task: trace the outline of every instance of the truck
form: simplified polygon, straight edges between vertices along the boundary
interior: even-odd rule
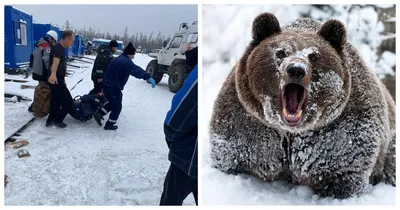
[[[92,41],[92,52],[93,54],[97,54],[97,50],[99,46],[104,44],[108,45],[111,40],[100,38],[94,38]],[[123,45],[123,41],[121,41],[117,40],[118,46],[118,50],[122,50],[124,46]]]
[[[149,56],[156,59],[150,61],[146,68],[146,72],[150,74],[157,84],[162,80],[164,74],[169,75],[168,84],[169,90],[175,94],[182,86],[186,78],[193,68],[193,66],[189,66],[186,61],[185,52],[194,48],[198,46],[198,22],[196,21],[190,25],[187,23],[181,23],[178,30],[174,32],[170,38],[170,42],[164,41],[162,49],[157,52],[153,52],[149,53]]]

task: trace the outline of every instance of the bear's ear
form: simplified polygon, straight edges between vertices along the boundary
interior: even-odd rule
[[[254,41],[259,42],[260,42],[266,38],[276,33],[282,32],[281,31],[281,30],[278,20],[273,14],[269,13],[263,13],[258,16],[257,16],[253,22],[252,31],[252,37]]]
[[[342,49],[342,48],[345,43],[347,39],[347,35],[346,30],[344,25],[341,21],[333,19],[329,20],[322,25],[321,28],[317,33],[321,36],[331,44],[334,48],[338,49]]]

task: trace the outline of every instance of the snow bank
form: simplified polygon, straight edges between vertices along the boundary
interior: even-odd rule
[[[395,196],[396,192],[395,188],[384,184],[379,184],[369,188],[367,193],[360,197],[340,200],[332,198],[322,198],[314,194],[312,190],[305,186],[297,186],[283,181],[265,182],[257,178],[245,175],[227,175],[210,167],[209,164],[202,164],[206,166],[203,169],[203,203],[207,205],[383,205],[395,205]]]

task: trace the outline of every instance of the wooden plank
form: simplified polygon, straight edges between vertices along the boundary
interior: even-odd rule
[[[37,85],[22,84],[21,85],[21,89],[35,89]]]
[[[30,81],[27,80],[15,79],[11,78],[5,78],[5,81],[8,82],[14,82],[25,83]]]

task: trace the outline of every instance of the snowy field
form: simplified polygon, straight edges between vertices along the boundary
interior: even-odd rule
[[[214,102],[222,85],[232,68],[241,56],[251,39],[251,25],[254,18],[262,12],[270,12],[276,15],[282,25],[299,17],[301,12],[310,12],[314,18],[325,15],[315,10],[309,11],[309,7],[287,5],[249,6],[243,5],[239,6],[231,5],[203,5],[203,81],[203,93],[202,97],[204,114],[203,122],[207,123],[202,143],[203,161],[202,165],[203,171],[202,184],[203,188],[202,195],[202,204],[209,205],[347,205],[351,204],[360,205],[370,204],[381,205],[395,205],[395,188],[389,185],[381,184],[374,186],[369,186],[367,193],[359,197],[341,200],[330,198],[322,198],[314,194],[310,188],[303,186],[295,186],[284,181],[266,182],[247,175],[228,175],[211,167],[210,146],[208,132]],[[358,49],[362,49],[362,55],[370,66],[379,74],[390,72],[395,62],[395,58],[393,52],[384,57],[388,62],[376,69],[376,56],[370,48],[380,43],[379,31],[381,30],[379,23],[373,22],[377,17],[376,13],[367,8],[355,14],[347,15],[343,14],[334,18],[342,19],[348,28],[349,39]],[[359,39],[371,39],[370,45],[363,44]],[[369,24],[364,24],[367,19]]]
[[[170,163],[167,156],[168,152],[162,127],[166,112],[169,110],[173,94],[169,90],[167,85],[168,77],[164,78],[156,88],[152,90],[151,85],[142,80],[131,77],[128,82],[123,92],[123,108],[117,124],[120,128],[115,131],[106,131],[93,120],[82,122],[76,120],[68,115],[64,121],[68,126],[64,129],[54,127],[50,128],[45,127],[45,118],[35,120],[22,134],[19,138],[28,140],[30,144],[27,149],[32,157],[21,159],[17,157],[16,151],[7,149],[5,153],[5,173],[9,178],[5,193],[5,205],[158,205],[162,192],[164,179]],[[92,65],[83,64],[88,69],[67,79],[68,86],[83,78],[82,82],[71,92],[72,96],[87,94],[93,87],[90,77]],[[7,123],[11,116],[19,111],[21,115],[32,115],[26,111],[30,103],[5,103],[6,130],[13,125]],[[137,53],[133,62],[145,69],[151,58]],[[194,205],[194,200],[190,194],[183,205]],[[6,85],[6,90],[19,91]],[[32,97],[34,92],[25,94]],[[7,113],[13,108],[13,112]]]
[[[5,103],[5,130],[5,134],[4,138],[6,139],[16,132],[25,123],[32,119],[34,116],[26,112],[32,101],[24,101],[24,100],[18,103]],[[34,93],[34,89],[31,88],[21,89],[21,85],[37,85],[37,81],[33,80],[31,75],[29,78],[24,79],[25,75],[10,75],[6,74],[5,79],[28,81],[23,83],[12,81],[5,81],[5,93],[14,94],[26,97],[33,100]],[[76,86],[79,81],[83,79],[86,75],[85,73],[92,64],[90,64],[79,62],[73,62],[74,65],[79,65],[83,67],[79,68],[74,68],[69,66],[67,70],[75,73],[66,79],[68,88],[71,89]],[[88,61],[90,60],[82,59]]]

